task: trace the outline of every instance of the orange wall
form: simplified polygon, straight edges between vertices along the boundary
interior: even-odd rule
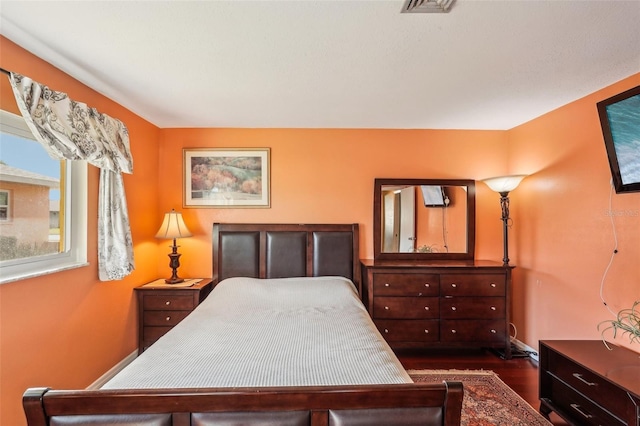
[[[134,161],[134,174],[124,177],[131,223],[136,269],[134,273],[122,281],[99,282],[97,268],[97,217],[98,169],[89,165],[88,224],[88,266],[41,277],[0,285],[0,424],[16,426],[25,424],[21,403],[21,395],[28,386],[48,386],[60,388],[80,388],[88,386],[106,371],[133,351],[136,345],[136,318],[132,287],[156,278],[157,269],[158,243],[153,237],[159,225],[158,192],[158,129],[139,117],[27,52],[4,37],[0,37],[0,67],[22,73],[57,90],[66,92],[72,97],[123,121],[128,126]],[[17,113],[11,89],[6,76],[0,77],[0,108]]]
[[[597,324],[612,317],[600,299],[600,288],[603,275],[613,253],[614,239],[609,211],[613,211],[619,251],[611,265],[604,284],[604,298],[613,311],[631,307],[633,301],[640,300],[640,192],[613,194],[609,205],[611,176],[595,103],[640,84],[640,73],[509,131],[509,165],[513,173],[531,173],[511,195],[514,241],[511,258],[518,267],[514,272],[514,295],[513,320],[518,328],[518,339],[536,348],[538,339],[600,339]],[[628,338],[617,338],[616,343],[631,348]],[[636,343],[632,349],[640,351]]]
[[[506,159],[505,132],[498,131],[309,129],[162,129],[160,141],[160,189],[160,206],[162,210],[181,209],[187,225],[194,234],[193,238],[180,240],[181,270],[183,276],[209,276],[211,272],[211,227],[213,222],[336,223],[360,223],[361,257],[373,257],[373,186],[375,178],[481,178],[505,172]],[[182,208],[182,161],[184,148],[271,147],[271,209]],[[501,241],[498,198],[483,185],[478,184],[478,211],[479,237],[478,257],[500,259]],[[159,273],[166,274],[167,266],[163,261],[159,266]]]

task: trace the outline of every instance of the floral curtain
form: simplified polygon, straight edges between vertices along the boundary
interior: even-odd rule
[[[128,130],[122,122],[99,112],[83,103],[76,102],[69,98],[67,94],[55,91],[20,74],[10,73],[10,80],[18,106],[27,124],[36,138],[44,147],[53,159],[84,160],[101,169],[100,176],[98,230],[98,248],[99,278],[103,281],[122,279],[134,270],[132,241],[123,182],[122,173],[133,173],[133,160],[130,152]]]

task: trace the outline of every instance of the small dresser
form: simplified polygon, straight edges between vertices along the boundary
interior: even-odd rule
[[[640,354],[609,343],[610,351],[601,340],[551,340],[539,342],[539,364],[540,384],[539,391],[541,403],[540,412],[546,416],[553,410],[571,425],[620,426],[640,426]]]
[[[416,261],[384,261],[362,260],[363,284],[363,299],[378,329],[392,348],[467,347],[487,347],[504,349],[504,355],[508,360],[511,356],[509,305],[510,306],[511,267],[496,262],[479,260],[426,262]]]
[[[138,353],[141,353],[183,319],[208,295],[212,288],[212,279],[202,279],[201,281],[191,286],[164,284],[164,280],[157,280],[134,289],[137,295],[138,307]]]

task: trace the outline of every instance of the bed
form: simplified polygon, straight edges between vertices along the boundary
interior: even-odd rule
[[[29,426],[110,425],[178,426],[279,425],[460,425],[463,392],[462,383],[414,384],[373,324],[360,300],[359,239],[357,224],[316,225],[264,224],[213,224],[213,291],[191,314],[98,390],[53,390],[46,388],[29,388],[23,396],[23,404]]]

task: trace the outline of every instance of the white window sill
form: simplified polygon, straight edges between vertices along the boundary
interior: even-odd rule
[[[86,262],[76,262],[62,263],[54,267],[49,268],[36,271],[17,272],[10,274],[6,274],[1,267],[0,269],[0,284],[4,284],[26,279],[47,275],[67,270],[75,269],[87,266],[90,264]]]

